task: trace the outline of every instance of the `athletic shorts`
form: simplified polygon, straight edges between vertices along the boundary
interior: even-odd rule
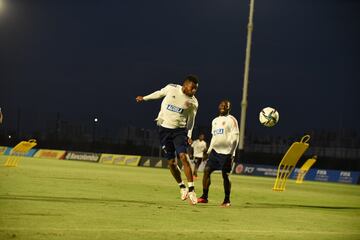
[[[160,126],[159,129],[160,143],[167,159],[167,160],[174,159],[175,157],[175,152],[178,156],[178,154],[183,153],[187,153],[188,143],[187,130],[184,128],[169,129]]]
[[[209,156],[206,166],[210,168],[210,171],[219,170],[226,171],[224,172],[230,173],[232,164],[232,155],[230,154],[220,154],[218,153],[214,150],[212,150]]]
[[[204,159],[203,158],[195,157],[194,160],[195,163],[200,162]]]

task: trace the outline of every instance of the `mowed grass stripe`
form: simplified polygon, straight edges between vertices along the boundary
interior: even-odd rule
[[[277,233],[300,234],[308,234],[331,235],[360,235],[360,231],[354,232],[344,232],[322,231],[318,231],[284,230],[271,231],[269,230],[259,230],[237,229],[224,230],[222,229],[216,229],[212,230],[207,230],[208,233],[255,233],[270,234]],[[10,227],[8,228],[0,228],[0,231],[12,230],[19,231],[42,231],[57,232],[55,231],[62,232],[72,231],[97,232],[132,232],[135,230],[132,228],[125,229],[123,228],[116,228],[112,229],[106,228],[41,228],[37,229],[27,228],[22,228]],[[154,233],[165,232],[169,232],[168,230],[162,229],[135,229],[139,232]],[[188,229],[185,231],[192,233],[197,233],[200,231],[197,229]],[[172,230],[173,233],[179,232],[180,234],[184,230]]]

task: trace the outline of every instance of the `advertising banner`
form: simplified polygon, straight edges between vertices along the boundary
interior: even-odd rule
[[[27,157],[31,157],[36,153],[37,149],[31,149],[25,154],[16,154],[19,155]],[[11,155],[12,153],[12,149],[14,148],[10,147],[7,147],[5,151],[4,150],[3,155]]]
[[[6,146],[0,146],[0,155],[4,155],[7,148]]]
[[[140,161],[139,166],[148,167],[154,167],[167,168],[167,160],[162,158],[156,157],[152,157],[142,156]]]
[[[268,165],[261,165],[243,164],[238,164],[235,168],[234,173],[237,174],[246,175],[259,176],[263,176],[276,177],[277,173],[277,167]]]
[[[327,182],[337,182],[342,183],[359,184],[359,182],[360,172],[350,171],[329,170],[321,169],[310,169],[308,173],[306,175],[304,179],[307,180],[311,180]]]
[[[354,171],[345,171],[335,170],[317,169],[314,168],[309,170],[305,176],[304,180],[316,181],[329,182],[334,182],[355,184],[359,184],[360,178],[360,172]],[[234,168],[234,174],[248,175],[255,176],[261,176],[276,177],[277,171],[277,166],[263,165],[239,164]],[[296,179],[299,168],[295,168],[290,177],[292,179]]]
[[[65,156],[65,159],[68,160],[74,160],[85,161],[94,162],[98,162],[100,158],[100,154],[96,153],[84,152],[80,152],[68,151]]]
[[[63,159],[65,157],[66,151],[64,150],[59,150],[43,149],[39,149],[34,156],[34,157],[41,158],[59,159]]]
[[[135,155],[126,155],[108,154],[101,154],[100,162],[106,164],[122,165],[133,166],[138,166],[141,156]]]

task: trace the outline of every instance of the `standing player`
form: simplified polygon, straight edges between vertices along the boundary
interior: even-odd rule
[[[205,140],[205,136],[204,134],[200,134],[198,139],[193,142],[191,146],[193,149],[193,156],[195,164],[194,169],[193,175],[196,179],[197,177],[197,171],[199,167],[199,166],[204,159],[204,152],[206,152],[207,148],[207,144]]]
[[[204,170],[203,183],[203,195],[198,199],[198,203],[208,203],[208,197],[209,187],[211,183],[210,176],[214,170],[221,170],[222,172],[223,181],[225,196],[223,203],[220,205],[223,207],[230,207],[230,201],[231,183],[229,179],[229,176],[233,159],[235,155],[239,137],[239,133],[237,120],[233,116],[229,114],[231,107],[231,103],[227,100],[222,100],[219,105],[219,116],[212,121],[212,139],[208,150],[209,158]]]
[[[146,96],[138,96],[135,101],[139,102],[163,98],[160,111],[156,119],[159,130],[160,142],[167,158],[170,170],[173,176],[179,185],[182,200],[189,199],[191,204],[196,204],[197,200],[195,192],[192,171],[190,165],[189,158],[187,154],[187,146],[192,143],[191,138],[198,106],[198,102],[194,95],[196,93],[198,86],[198,78],[192,74],[184,78],[183,85],[170,84],[158,91],[156,91]],[[175,155],[182,161],[189,188],[187,189],[181,177],[181,172],[175,160]]]

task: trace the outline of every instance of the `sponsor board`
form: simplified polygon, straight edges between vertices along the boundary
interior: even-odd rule
[[[154,167],[167,168],[167,160],[162,158],[156,157],[152,157],[142,156],[140,160],[139,166],[148,167]]]
[[[304,179],[307,180],[311,180],[327,182],[337,182],[342,183],[359,184],[360,178],[360,172],[356,171],[344,171],[334,170],[314,169],[310,169]]]
[[[149,160],[145,160],[141,166],[148,167],[150,167],[150,160],[148,159]]]
[[[88,162],[98,162],[100,157],[100,154],[96,153],[84,152],[80,152],[68,151],[66,154],[64,159],[69,160],[90,161]]]
[[[156,157],[154,157],[142,156],[140,160],[139,166],[146,167],[166,168],[168,168],[168,160],[164,158]],[[182,169],[183,168],[182,163],[180,160],[175,159],[180,169]],[[199,166],[198,172],[199,170],[203,171],[204,164],[206,164],[206,162],[201,164],[201,170]],[[192,162],[191,164],[193,164]]]
[[[242,164],[238,164],[235,168],[235,174],[249,175],[258,176],[265,176],[276,177],[277,173],[277,168],[273,166],[265,165],[260,165]]]
[[[7,147],[5,146],[0,146],[0,155],[4,155],[7,149]]]
[[[61,159],[63,159],[65,157],[66,151],[64,150],[59,150],[43,149],[39,149],[34,156],[34,157],[41,158]]]
[[[338,182],[348,183],[352,183],[353,181],[354,176],[353,176],[354,174],[352,172],[348,171],[341,171],[339,177]]]
[[[316,181],[329,182],[336,182],[343,183],[358,184],[360,180],[360,172],[354,171],[341,171],[337,170],[315,169],[315,168],[309,170],[305,176],[304,180]],[[259,176],[276,177],[278,168],[276,166],[264,165],[239,164],[235,168],[234,173],[237,174],[255,176]],[[299,171],[299,168],[297,168],[291,173],[290,178],[295,180]]]
[[[108,154],[101,154],[100,161],[101,163],[106,164],[122,165],[133,166],[138,166],[141,156],[135,155],[126,155]]]
[[[329,176],[327,170],[318,169],[316,172],[315,179],[313,180],[320,181],[329,181]]]
[[[155,167],[162,168],[162,161],[158,161],[158,162],[155,166]]]
[[[30,149],[28,152],[24,153],[17,153],[16,155],[20,156],[31,157],[36,153],[37,149]],[[2,155],[11,155],[13,154],[12,150],[14,149],[11,147],[7,147],[3,153]]]

